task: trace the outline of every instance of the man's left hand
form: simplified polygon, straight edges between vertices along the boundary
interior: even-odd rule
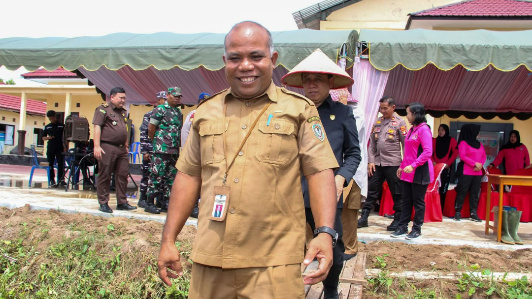
[[[308,285],[312,285],[318,283],[322,281],[326,278],[329,271],[332,265],[333,254],[332,243],[332,237],[325,233],[320,233],[310,242],[308,251],[305,256],[304,263],[307,267],[316,257],[319,262],[318,268],[304,277],[304,284]]]
[[[340,175],[336,175],[335,177],[335,181],[337,197],[336,199],[337,201],[338,202],[343,192],[344,185],[345,183],[345,179],[344,177]]]

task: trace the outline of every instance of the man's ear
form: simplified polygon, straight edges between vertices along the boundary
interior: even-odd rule
[[[329,78],[329,88],[332,88],[334,85],[334,76],[330,77],[332,78]]]
[[[274,51],[271,57],[272,62],[274,67],[275,67],[275,64],[278,57],[278,52],[276,51]]]

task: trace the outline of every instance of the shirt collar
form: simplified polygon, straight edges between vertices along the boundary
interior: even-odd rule
[[[329,96],[324,100],[320,106],[321,107],[325,105],[326,105],[330,108],[332,108],[335,103],[334,102],[332,99],[331,95],[329,93]]]
[[[114,110],[126,110],[123,108],[119,108],[116,106],[110,101],[108,102],[111,109]]]

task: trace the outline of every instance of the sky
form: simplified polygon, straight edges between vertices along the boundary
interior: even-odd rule
[[[2,7],[5,11],[0,19],[1,37],[45,37],[56,36],[61,37],[98,36],[119,32],[142,33],[168,32],[181,33],[197,33],[202,32],[225,33],[237,22],[247,20],[252,20],[260,23],[271,31],[298,30],[291,14],[321,1],[319,0],[271,0],[265,1],[221,0],[193,0],[189,1],[175,0],[150,0],[146,1],[102,0],[81,1],[63,0],[26,0],[22,1],[10,1],[9,5]]]
[[[320,0],[271,0],[265,1],[221,0],[209,0],[205,1],[197,0],[186,1],[180,0],[150,0],[146,1],[102,0],[81,1],[63,0],[27,0],[23,1],[10,1],[8,6],[2,8],[9,13],[3,13],[0,19],[0,38],[15,37],[65,37],[100,36],[120,32],[124,32],[144,34],[160,32],[189,33],[211,32],[216,33],[226,33],[236,23],[247,20],[256,21],[272,31],[298,30],[297,26],[293,18],[293,13],[320,2]],[[27,80],[20,79],[20,74],[28,71],[22,69],[12,72],[0,66],[0,78],[5,80],[14,79],[17,85],[28,85]]]

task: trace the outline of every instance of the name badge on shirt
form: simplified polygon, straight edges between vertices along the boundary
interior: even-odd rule
[[[375,133],[379,133],[381,131],[381,127],[374,127],[374,131]]]
[[[214,198],[213,205],[209,219],[212,220],[221,222],[225,220],[227,213],[227,209],[229,205],[229,193],[230,189],[229,186],[214,186]]]

